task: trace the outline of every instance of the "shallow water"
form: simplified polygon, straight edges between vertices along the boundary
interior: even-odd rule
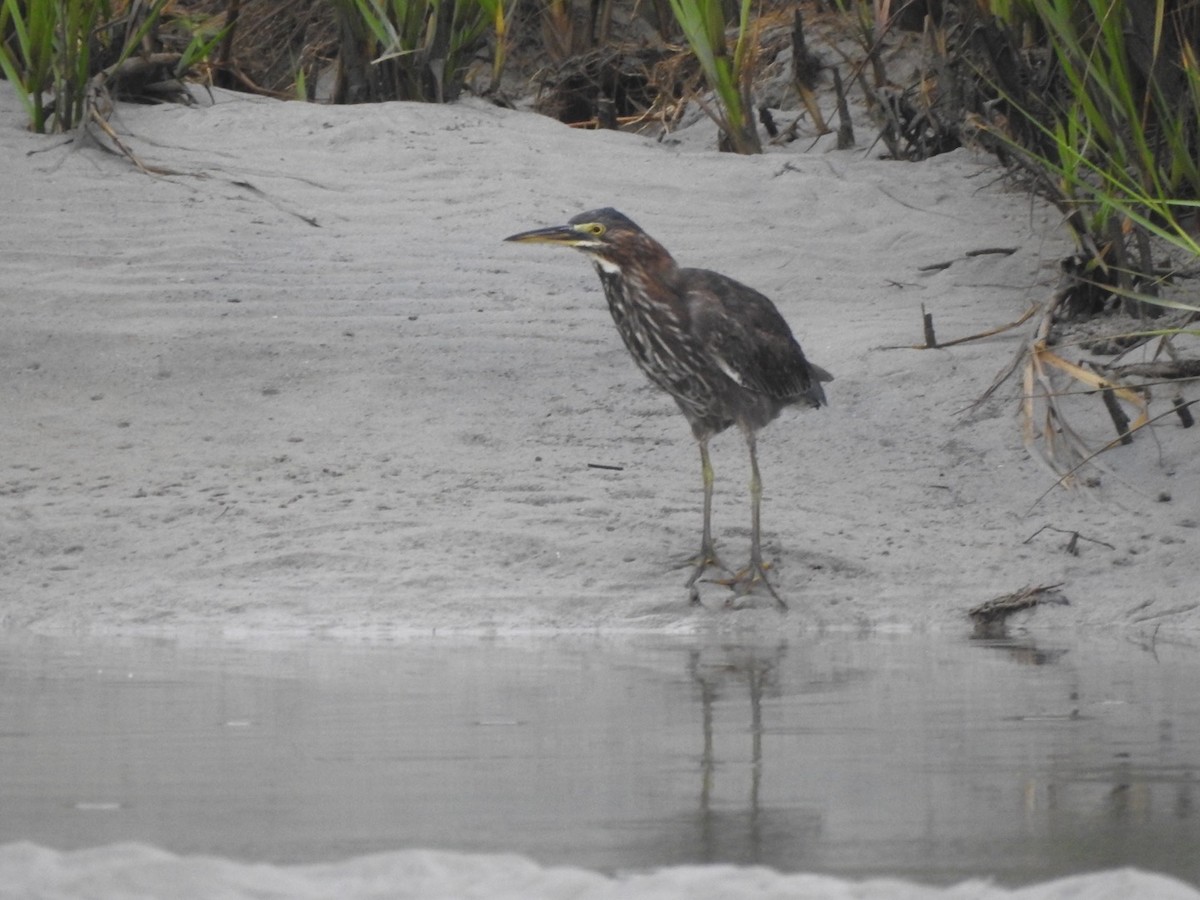
[[[897,875],[935,884],[981,875],[1016,885],[1076,872],[1130,865],[1200,882],[1200,653],[1195,648],[1115,640],[1103,643],[972,642],[964,639],[831,637],[771,645],[663,638],[433,639],[384,645],[232,643],[213,645],[146,639],[79,640],[6,635],[0,642],[0,844],[24,839],[64,850],[135,839],[177,852],[283,863],[326,860],[407,847],[520,852],[546,864],[571,864],[608,872],[699,862],[727,862],[855,877]]]

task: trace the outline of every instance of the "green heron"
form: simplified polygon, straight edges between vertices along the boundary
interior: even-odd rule
[[[568,224],[510,235],[506,241],[552,243],[576,248],[592,258],[618,331],[635,361],[651,381],[673,397],[690,424],[700,451],[704,494],[702,545],[687,586],[692,603],[700,602],[696,582],[710,566],[728,572],[716,556],[711,527],[713,475],[708,446],[711,438],[736,423],[747,441],[751,472],[751,549],[748,567],[719,582],[744,595],[762,582],[781,608],[787,606],[768,580],[760,546],[760,509],[762,489],[756,454],[756,433],[791,404],[815,408],[827,403],[820,382],[833,380],[826,371],[808,362],[782,315],[766,296],[726,276],[709,270],[679,267],[667,250],[622,213],[607,207],[573,217]]]

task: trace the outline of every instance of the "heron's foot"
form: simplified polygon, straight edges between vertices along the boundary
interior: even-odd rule
[[[726,606],[733,606],[735,599],[745,596],[751,593],[760,585],[764,586],[768,592],[782,610],[787,610],[788,606],[768,579],[766,570],[770,568],[770,564],[757,559],[752,559],[747,566],[736,573],[730,578],[717,580],[719,583],[728,587],[734,592],[734,596],[727,601]]]
[[[680,567],[692,567],[693,571],[685,585],[689,592],[689,604],[694,605],[700,605],[700,600],[698,584],[701,580],[701,576],[710,568],[714,568],[724,572],[730,571],[720,560],[713,549],[709,547],[701,550],[700,554],[684,562]],[[724,584],[727,579],[705,579]]]

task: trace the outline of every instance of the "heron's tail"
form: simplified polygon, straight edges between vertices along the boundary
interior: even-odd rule
[[[810,385],[808,396],[814,407],[829,406],[822,385],[822,383],[834,381],[834,376],[826,370],[810,362],[808,366],[810,371]]]

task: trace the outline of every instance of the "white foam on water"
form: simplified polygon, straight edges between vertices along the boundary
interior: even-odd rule
[[[182,856],[145,844],[125,843],[64,852],[25,841],[0,846],[0,899],[9,900],[279,900],[474,900],[759,900],[1088,900],[1200,900],[1200,892],[1176,879],[1128,868],[1072,876],[1019,888],[1004,888],[983,880],[971,880],[949,887],[932,887],[896,879],[847,880],[816,874],[787,874],[763,867],[684,866],[613,876],[571,867],[545,867],[520,855],[478,855],[415,849],[362,856],[334,863],[288,866],[250,863],[209,856]]]

